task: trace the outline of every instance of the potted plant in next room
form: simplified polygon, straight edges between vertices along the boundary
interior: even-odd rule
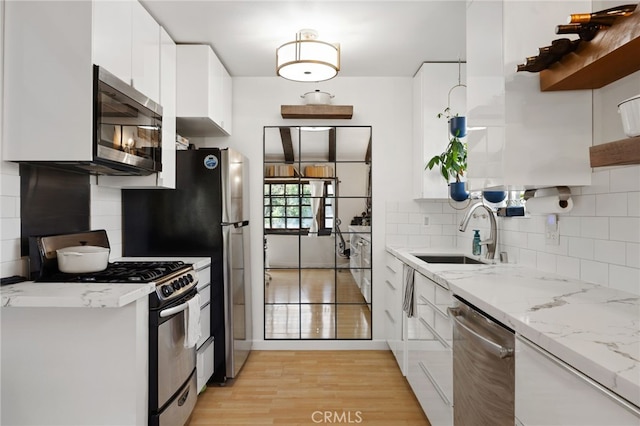
[[[466,122],[465,117],[459,117],[456,113],[453,117],[450,113],[450,109],[446,108],[443,113],[438,114],[438,117],[446,117],[449,122],[449,130],[451,137],[445,151],[439,155],[437,155],[430,159],[425,168],[430,170],[439,165],[441,175],[450,186],[450,197],[456,201],[463,201],[468,198],[469,193],[465,188],[465,184],[461,179],[467,167],[467,146],[459,138],[466,136]],[[450,182],[450,179],[455,177],[455,182]]]

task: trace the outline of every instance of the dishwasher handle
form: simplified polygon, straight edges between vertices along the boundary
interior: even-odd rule
[[[461,320],[460,311],[458,308],[447,308],[450,317],[455,321],[456,325],[460,327],[475,337],[477,340],[486,350],[502,359],[514,356],[514,349],[502,346],[479,334],[470,328]]]

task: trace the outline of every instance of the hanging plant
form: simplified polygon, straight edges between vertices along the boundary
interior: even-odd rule
[[[462,129],[458,129],[455,134],[453,134],[445,151],[439,155],[437,155],[430,159],[425,168],[430,170],[439,165],[440,173],[448,184],[451,178],[455,177],[455,182],[460,182],[463,175],[467,167],[467,145],[460,140]],[[450,120],[453,117],[458,117],[450,115],[450,109],[446,108],[443,113],[438,113],[438,118],[445,117]]]

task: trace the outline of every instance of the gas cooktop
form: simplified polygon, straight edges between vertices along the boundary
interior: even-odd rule
[[[122,283],[147,283],[156,281],[177,271],[186,270],[192,270],[191,266],[181,261],[120,261],[109,263],[105,270],[97,272],[76,274],[64,273],[57,271],[34,280],[37,282],[67,282]]]

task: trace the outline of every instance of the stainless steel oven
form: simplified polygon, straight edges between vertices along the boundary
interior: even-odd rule
[[[198,292],[194,285],[184,296],[173,302],[150,309],[150,386],[149,405],[150,411],[149,426],[180,426],[186,423],[195,405],[197,397],[196,376],[196,347],[185,348],[185,317],[189,300],[194,298]]]

